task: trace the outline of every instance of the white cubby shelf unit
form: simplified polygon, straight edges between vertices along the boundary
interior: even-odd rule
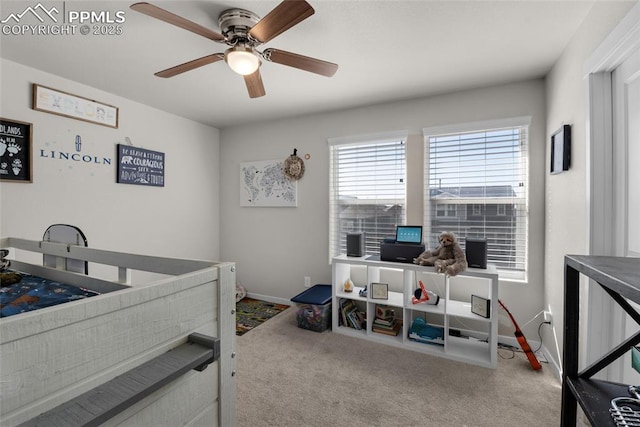
[[[467,363],[495,369],[497,365],[498,313],[498,287],[499,277],[495,266],[489,264],[486,269],[470,268],[454,277],[436,273],[433,267],[421,266],[410,263],[379,261],[370,256],[358,257],[340,255],[332,258],[332,331],[338,333]],[[394,310],[396,319],[402,319],[402,325],[397,336],[373,332],[373,326],[377,305],[388,306]],[[443,328],[443,343],[426,343],[409,339],[409,333],[412,323],[418,316],[424,318],[428,324]],[[340,323],[341,303],[345,300],[352,300],[366,315],[366,324],[360,330]],[[375,299],[371,297],[371,283],[381,283],[381,273],[385,270],[395,271],[403,282],[396,286],[389,285],[388,299]],[[440,299],[438,305],[413,304],[412,298],[420,280],[432,291],[435,286]],[[488,319],[471,312],[470,292],[490,301],[490,311]],[[350,278],[355,286],[352,292],[344,292],[344,283]],[[366,296],[360,296],[359,292],[366,286],[369,291]],[[465,288],[466,282],[473,282],[468,293]],[[358,276],[355,281],[352,276]]]

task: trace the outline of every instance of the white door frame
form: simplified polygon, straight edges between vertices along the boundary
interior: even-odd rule
[[[618,253],[613,217],[611,213],[616,189],[614,183],[614,143],[613,138],[612,71],[634,52],[640,49],[640,1],[630,11],[595,51],[586,62],[583,70],[586,90],[587,112],[586,135],[587,221],[587,233],[588,255],[623,255]],[[614,343],[620,342],[624,329],[624,316],[615,310],[609,297],[596,286],[591,283],[586,292],[586,306],[581,314],[587,320],[581,328],[581,336],[585,336],[586,328],[590,331],[590,340],[582,340],[581,351],[588,361],[593,361]],[[606,372],[607,379],[620,382],[622,369],[614,364]]]

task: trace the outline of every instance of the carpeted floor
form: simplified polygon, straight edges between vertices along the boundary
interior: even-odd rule
[[[487,369],[329,332],[319,333],[297,328],[295,310],[286,310],[252,332],[237,339],[238,427],[295,427],[299,426],[402,427],[550,427],[560,425],[560,383],[546,363],[541,371],[534,371],[523,354],[501,350],[497,369]]]
[[[236,335],[240,336],[253,329],[289,307],[288,305],[278,304],[254,299],[252,298],[246,297],[236,303]]]

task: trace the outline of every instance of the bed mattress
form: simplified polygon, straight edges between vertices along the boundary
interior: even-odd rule
[[[11,271],[20,277],[20,281],[16,283],[6,285],[3,283],[0,288],[0,318],[48,307],[94,296],[99,295],[99,293],[94,291],[32,275],[26,273]]]

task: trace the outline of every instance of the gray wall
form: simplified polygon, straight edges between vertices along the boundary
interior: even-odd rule
[[[74,224],[84,231],[91,247],[152,255],[219,260],[219,134],[218,130],[102,91],[6,60],[1,60],[2,76],[0,89],[1,117],[33,123],[33,183],[0,182],[0,229],[2,236],[41,240],[46,227],[55,223]],[[31,86],[33,82],[119,107],[119,128],[115,129],[31,109]],[[135,146],[165,153],[165,186],[161,188],[116,183],[117,154],[116,143],[127,144],[127,137]],[[75,152],[75,135],[81,135],[82,153],[112,159],[111,166],[52,159],[50,151]],[[42,149],[48,157],[39,156]]]
[[[423,147],[422,128],[433,126],[519,116],[531,116],[530,141],[530,171],[529,277],[527,282],[500,282],[500,297],[520,319],[528,319],[540,311],[543,303],[543,265],[545,148],[545,90],[543,80],[534,80],[401,102],[223,129],[221,133],[221,172],[225,182],[221,190],[221,256],[237,262],[237,279],[253,294],[285,302],[303,290],[303,276],[311,276],[313,283],[331,283],[328,243],[329,227],[329,169],[328,138],[400,130],[409,131],[407,176],[408,196],[408,223],[422,223],[422,153]],[[239,167],[241,162],[287,158],[296,147],[299,156],[310,155],[304,176],[298,183],[298,208],[239,207]],[[504,334],[512,335],[513,329],[506,318]],[[537,335],[537,324],[530,332]]]
[[[545,175],[546,187],[545,202],[545,273],[544,282],[545,308],[550,307],[554,319],[553,332],[546,329],[543,338],[544,346],[559,360],[562,353],[563,330],[562,326],[564,295],[564,254],[589,254],[587,238],[588,189],[586,140],[587,120],[586,82],[584,72],[585,63],[603,40],[634,5],[634,3],[606,2],[601,4],[596,3],[569,45],[546,78],[547,104],[547,138],[563,124],[572,124],[572,157],[570,170],[560,175]],[[546,158],[550,156],[548,142]]]

